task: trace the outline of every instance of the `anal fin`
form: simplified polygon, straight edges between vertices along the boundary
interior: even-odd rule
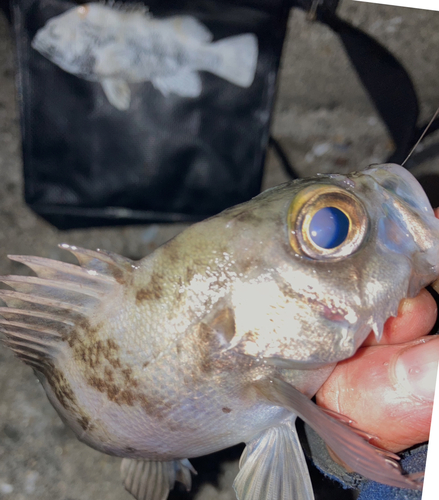
[[[152,80],[154,87],[161,91],[161,93],[165,96],[172,92],[182,97],[190,97],[194,98],[200,96],[202,89],[202,83],[200,77],[196,71],[184,70],[180,70],[180,71],[170,76],[164,77],[157,77]]]
[[[238,500],[313,500],[314,496],[307,466],[294,423],[296,417],[292,417],[290,420],[264,431],[249,443],[244,451],[240,461],[240,471],[235,480],[234,487]]]
[[[126,458],[122,460],[121,469],[122,480],[127,491],[133,495],[136,500],[166,500],[171,489],[173,488],[176,481],[182,482],[188,491],[191,489],[191,473],[196,474],[195,470],[187,459],[163,462],[159,461],[151,461],[131,459]]]

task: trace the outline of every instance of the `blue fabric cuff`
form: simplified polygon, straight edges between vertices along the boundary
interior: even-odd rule
[[[317,468],[326,476],[341,483],[344,488],[352,488],[360,490],[360,494],[357,500],[420,500],[422,496],[422,492],[413,490],[396,488],[381,484],[367,479],[356,473],[349,473],[341,466],[333,461],[329,454],[324,442],[316,432],[312,430],[309,426],[305,425],[305,429],[310,456]],[[421,445],[401,454],[401,465],[404,472],[409,473],[423,472],[425,468],[427,452],[427,445]]]

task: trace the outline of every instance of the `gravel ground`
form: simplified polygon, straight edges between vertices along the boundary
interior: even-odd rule
[[[287,42],[285,46],[272,133],[280,141],[301,174],[329,171],[349,171],[382,161],[391,150],[391,143],[335,36],[324,26],[308,22],[302,13],[295,11],[290,20]],[[78,442],[70,430],[66,428],[50,405],[30,368],[17,361],[8,350],[0,347],[0,498],[10,500],[88,500],[93,499],[120,500],[132,498],[124,490],[119,479],[119,460],[99,453]],[[23,203],[19,127],[14,91],[14,53],[9,28],[5,19],[0,15],[0,241],[0,274],[24,273],[22,268],[6,259],[6,254],[32,254],[54,258],[64,258],[56,244],[63,242],[91,248],[104,248],[132,258],[140,258],[183,229],[185,225],[127,227],[59,232],[33,214]],[[424,118],[430,116],[439,104],[438,76],[439,58],[439,13],[360,3],[344,0],[339,13],[381,41],[407,66],[416,85]],[[173,499],[225,500],[234,499],[231,487],[237,468],[238,448],[206,460],[198,460],[195,465],[201,470],[194,494],[190,496],[180,492],[173,494]],[[284,175],[274,155],[269,153],[263,186],[267,187],[285,180]],[[435,172],[437,161],[433,159],[417,167],[419,173]]]

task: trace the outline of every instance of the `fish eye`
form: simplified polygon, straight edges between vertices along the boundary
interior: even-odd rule
[[[297,194],[290,206],[288,212],[288,223],[290,244],[296,253],[317,259],[337,258],[350,255],[358,249],[365,237],[368,227],[368,219],[366,211],[360,200],[346,190],[333,185],[321,185],[306,188]]]
[[[345,241],[349,231],[349,219],[342,211],[335,207],[324,207],[314,214],[310,222],[309,229],[310,237],[317,246],[326,249],[331,249],[337,247]]]

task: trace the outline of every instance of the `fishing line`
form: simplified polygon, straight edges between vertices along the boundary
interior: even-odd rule
[[[439,106],[436,111],[419,138],[412,148],[409,153],[405,159],[401,164],[401,166],[404,166],[407,161],[412,155],[415,150],[418,146],[427,133],[432,124],[438,115],[439,111]]]

